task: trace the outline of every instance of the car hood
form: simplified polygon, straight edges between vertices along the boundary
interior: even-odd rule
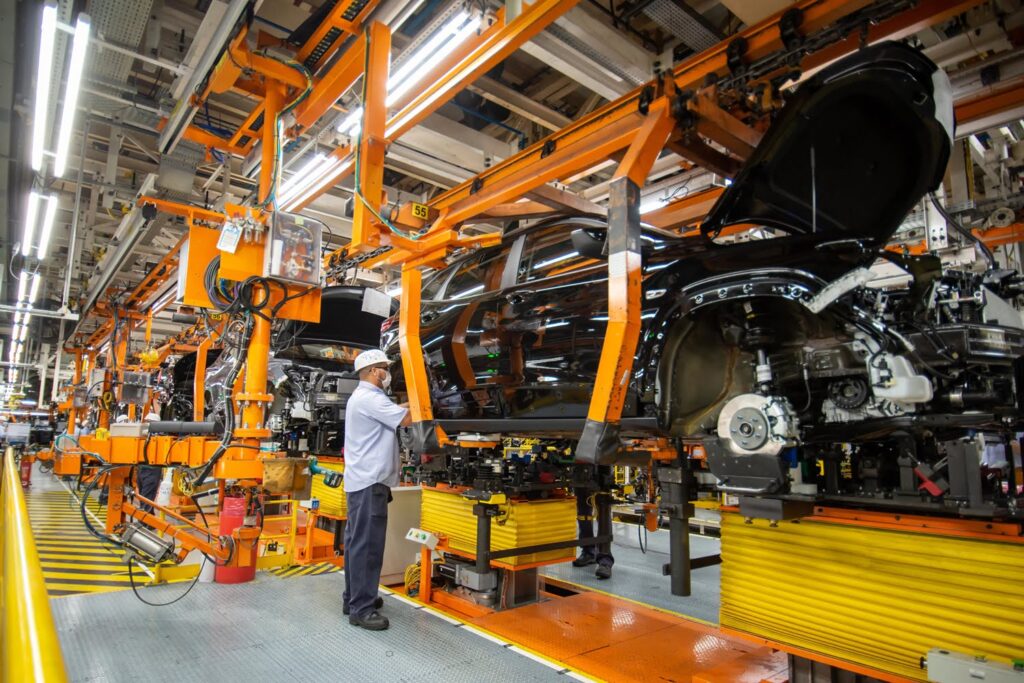
[[[312,323],[300,328],[295,343],[312,343],[339,344],[361,348],[379,348],[380,344],[381,326],[385,319],[397,312],[398,304],[393,298],[386,305],[386,315],[379,315],[385,311],[373,312],[373,304],[366,302],[367,288],[352,286],[327,287],[322,291],[321,304],[321,318],[319,323]],[[369,296],[387,296],[377,292],[372,292]]]
[[[700,230],[711,239],[727,226],[746,223],[771,227],[790,234],[819,235],[822,242],[853,239],[879,244],[885,243],[923,195],[939,185],[946,168],[952,144],[953,116],[950,84],[944,72],[920,52],[899,43],[883,43],[863,49],[823,69],[803,84],[783,108],[748,161],[712,209]]]

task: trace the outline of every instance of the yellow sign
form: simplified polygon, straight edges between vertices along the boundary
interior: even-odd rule
[[[429,208],[427,205],[416,203],[412,203],[412,213],[413,217],[423,220],[427,220],[429,216]]]

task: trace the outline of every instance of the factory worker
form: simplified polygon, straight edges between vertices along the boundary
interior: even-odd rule
[[[386,392],[391,384],[390,361],[382,351],[374,349],[362,352],[355,359],[354,366],[359,375],[359,384],[347,402],[344,441],[344,488],[347,500],[348,514],[344,537],[345,587],[343,598],[343,613],[349,615],[349,623],[370,630],[383,630],[389,627],[389,620],[378,612],[384,603],[377,593],[383,561],[388,511],[392,486],[398,486],[400,467],[397,427],[411,424],[411,415],[406,404],[399,405],[393,402]]]

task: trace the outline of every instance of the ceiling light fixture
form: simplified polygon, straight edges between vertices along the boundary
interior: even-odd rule
[[[465,11],[461,11],[443,26],[425,43],[405,60],[403,65],[388,78],[388,91],[385,102],[386,106],[391,106],[470,36],[478,30],[480,22]],[[360,130],[363,108],[359,106],[343,119],[337,129],[346,135],[353,136]]]
[[[39,292],[41,281],[41,276],[37,273],[33,275],[28,302],[30,306],[35,302]],[[26,315],[26,321],[30,316],[31,315]]]
[[[30,251],[31,245],[34,235],[35,225],[37,221],[38,213],[38,207],[41,195],[33,191],[30,192],[22,238],[21,251],[21,256],[28,256]]]
[[[279,203],[284,206],[308,185],[316,180],[321,171],[321,167],[330,161],[326,153],[316,153],[313,158],[294,173],[282,187],[279,194]]]
[[[335,178],[346,168],[351,167],[354,157],[350,154],[340,159],[336,154],[327,155],[327,162],[318,166],[315,173],[310,173],[310,180],[295,190],[287,200],[282,202],[281,206],[284,211],[293,211],[321,190],[326,185],[333,183]]]
[[[64,174],[74,122],[89,38],[90,28],[90,23],[88,15],[80,14],[77,19],[75,26],[71,57],[63,105],[63,109],[58,137],[54,170],[54,175],[59,178]]]
[[[23,271],[19,277],[18,295],[17,298],[18,303],[22,303],[25,299],[28,289],[28,280],[29,274]]]
[[[42,11],[42,17],[35,99],[35,109],[33,121],[31,165],[33,170],[38,172],[42,170],[48,117],[50,87],[57,23],[57,7],[53,5],[45,5]]]
[[[38,248],[38,259],[41,261],[46,258],[48,251],[48,247],[51,235],[58,203],[56,195],[50,195],[48,198]]]

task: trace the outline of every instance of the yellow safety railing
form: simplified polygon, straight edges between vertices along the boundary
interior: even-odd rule
[[[7,448],[4,455],[0,483],[0,614],[0,682],[58,682],[68,680],[34,539],[32,533],[13,448]]]

